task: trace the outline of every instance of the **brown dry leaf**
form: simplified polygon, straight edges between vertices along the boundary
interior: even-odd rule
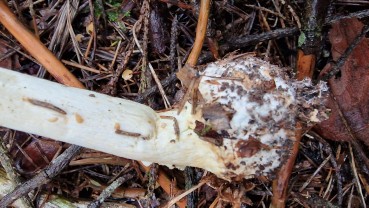
[[[189,88],[191,81],[196,78],[197,72],[195,69],[187,65],[186,65],[183,67],[176,73],[177,77],[182,83],[186,88]]]
[[[341,69],[341,76],[332,78],[328,82],[331,89],[331,95],[326,106],[332,109],[329,119],[321,123],[316,126],[317,131],[325,138],[338,141],[351,141],[351,137],[339,113],[338,105],[348,125],[356,138],[362,141],[369,147],[369,59],[369,38],[363,38],[350,55]],[[364,25],[357,19],[346,19],[334,24],[333,23],[329,36],[332,46],[332,56],[336,62],[338,59],[361,31]],[[330,71],[333,66],[327,66],[323,71]],[[333,96],[337,99],[335,104]]]
[[[28,144],[25,148],[24,146],[23,150],[27,155],[34,163],[34,164],[27,159],[25,155],[21,154],[17,157],[16,162],[18,170],[23,173],[30,174],[39,169],[41,169],[47,166],[50,161],[54,158],[56,153],[60,150],[61,146],[60,142],[48,140],[35,140]],[[37,168],[34,166],[36,164]]]

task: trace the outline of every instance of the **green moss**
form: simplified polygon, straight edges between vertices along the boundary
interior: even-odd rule
[[[121,1],[117,0],[107,0],[105,6],[99,3],[99,1],[94,1],[94,8],[95,16],[98,18],[100,18],[103,13],[104,8],[108,7],[109,8],[104,11],[106,11],[107,19],[112,22],[116,22],[117,21],[121,18],[128,17],[130,16],[130,12],[128,11],[123,13],[122,14],[120,9],[121,5]]]
[[[298,40],[298,47],[300,47],[305,43],[306,39],[306,37],[305,33],[302,32],[299,37]]]

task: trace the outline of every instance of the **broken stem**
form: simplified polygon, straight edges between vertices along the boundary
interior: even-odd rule
[[[235,180],[273,173],[289,153],[290,140],[295,138],[295,120],[300,106],[305,106],[303,118],[309,123],[319,121],[320,113],[314,106],[306,108],[308,102],[320,104],[323,99],[322,92],[326,90],[324,84],[313,87],[309,81],[297,82],[289,78],[283,70],[259,59],[249,56],[237,56],[208,65],[204,71],[200,73],[196,90],[199,100],[191,100],[197,103],[196,108],[187,101],[179,114],[177,109],[156,112],[147,106],[127,100],[116,98],[82,89],[72,88],[5,69],[0,69],[0,93],[3,97],[0,101],[0,126],[6,127],[74,144],[131,159],[157,163],[171,167],[182,167],[191,166],[205,169],[227,180]],[[310,94],[319,91],[319,96],[312,102],[311,97],[299,94],[301,88],[311,90]]]
[[[194,124],[196,116],[191,115],[190,104],[178,117],[176,111],[168,111],[158,114],[149,107],[131,101],[115,98],[85,90],[67,87],[54,83],[7,70],[0,69],[0,91],[3,97],[0,106],[1,117],[0,125],[10,128],[43,136],[124,157],[137,160],[184,167],[188,165],[205,168],[214,173],[220,173],[224,165],[220,164],[218,157],[209,144],[201,139],[189,127]],[[177,117],[178,125],[181,130],[179,140],[174,127],[176,125],[173,119],[159,118],[162,116]]]

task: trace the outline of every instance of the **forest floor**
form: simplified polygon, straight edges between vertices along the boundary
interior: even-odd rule
[[[52,207],[51,202],[77,207],[87,206],[98,207],[97,197],[112,183],[122,184],[104,199],[103,207],[164,207],[173,202],[179,207],[285,207],[366,207],[369,200],[369,162],[368,158],[369,108],[369,40],[365,37],[368,30],[369,2],[353,0],[322,1],[294,1],[274,0],[270,1],[206,0],[197,1],[171,0],[102,0],[34,1],[8,0],[7,5],[16,16],[18,21],[34,34],[72,73],[89,90],[139,102],[158,110],[163,110],[168,106],[163,100],[164,93],[171,105],[177,103],[186,90],[176,77],[176,73],[186,64],[193,66],[201,66],[233,54],[250,53],[275,65],[288,68],[299,79],[310,77],[315,84],[318,80],[327,81],[331,90],[327,105],[331,110],[330,119],[304,132],[296,152],[296,161],[292,161],[292,170],[281,173],[277,176],[265,176],[231,183],[213,177],[213,183],[204,183],[195,190],[186,192],[184,200],[179,201],[173,197],[199,184],[209,174],[198,168],[174,169],[153,165],[148,168],[138,162],[87,149],[71,157],[68,165],[49,180],[39,179],[35,186],[27,189],[24,182],[34,177],[71,145],[44,138],[0,127],[0,133],[2,145],[0,156],[2,165],[5,169],[0,171],[0,183],[11,184],[6,175],[14,181],[4,161],[10,158],[10,165],[21,176],[17,190],[31,190],[25,200],[31,201],[30,205],[18,205],[28,207]],[[0,25],[0,66],[28,74],[55,81],[42,64],[21,42],[22,34],[12,35],[10,27],[2,21]],[[207,20],[205,37],[199,39],[200,33],[196,33],[196,26],[204,22],[204,13]],[[272,185],[282,176],[287,177],[287,184]],[[284,189],[287,194],[276,200],[277,188]],[[161,83],[153,79],[149,64]],[[11,191],[7,190],[0,193],[1,197]],[[18,198],[25,195],[20,193],[12,195]],[[158,84],[162,86],[165,91],[158,91]]]

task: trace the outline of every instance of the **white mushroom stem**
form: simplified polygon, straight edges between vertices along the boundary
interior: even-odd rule
[[[201,118],[191,114],[191,108],[188,103],[182,112],[177,116],[177,110],[166,111],[158,114],[150,108],[144,105],[127,100],[116,98],[86,90],[68,87],[55,83],[5,69],[0,69],[0,93],[1,97],[0,108],[0,125],[9,128],[38,135],[73,144],[132,159],[182,167],[193,166],[206,169],[219,175],[225,167],[219,160],[217,150],[209,143],[200,139],[198,135],[192,131],[195,119],[201,120]]]
[[[191,114],[190,104],[186,106],[181,114],[177,115],[177,110],[163,112],[159,114],[147,106],[127,100],[116,98],[93,92],[64,86],[59,84],[18,73],[4,69],[0,69],[0,92],[1,96],[0,109],[0,125],[6,127],[46,137],[132,159],[151,162],[157,162],[161,164],[175,164],[183,167],[188,165],[205,168],[213,172],[218,173],[222,167],[218,163],[216,154],[209,143],[201,140],[190,128],[197,116]]]
[[[289,87],[282,78],[273,75],[272,71],[278,68],[254,58],[247,58],[227,65],[221,62],[216,65],[210,65],[204,73],[198,88],[203,101],[196,110],[196,114],[192,114],[192,106],[188,101],[179,115],[177,109],[157,113],[147,106],[138,103],[85,90],[68,87],[55,83],[5,69],[0,68],[0,126],[30,133],[124,157],[141,161],[154,162],[171,167],[193,166],[205,169],[225,179],[241,178],[270,173],[279,166],[288,152],[288,140],[294,137],[293,125],[295,116],[293,111],[296,104],[294,89]],[[250,89],[254,85],[259,91]],[[265,88],[262,95],[259,88]],[[257,72],[252,68],[257,65]],[[253,74],[246,70],[254,70]],[[230,71],[231,66],[236,71]]]

